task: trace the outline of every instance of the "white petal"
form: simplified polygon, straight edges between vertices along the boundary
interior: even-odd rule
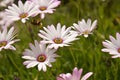
[[[28,68],[30,68],[35,66],[40,62],[35,61],[33,61],[26,66]]]
[[[21,19],[21,20],[24,24],[26,21],[26,19]]]
[[[40,62],[38,65],[38,69],[40,72],[42,68],[42,64]]]

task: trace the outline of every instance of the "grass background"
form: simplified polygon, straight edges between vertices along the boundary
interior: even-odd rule
[[[21,39],[21,41],[14,44],[14,45],[17,49],[16,51],[6,50],[2,50],[0,53],[0,80],[56,80],[56,76],[57,76],[61,73],[71,73],[74,67],[83,68],[83,75],[88,72],[93,71],[93,75],[87,80],[120,80],[120,60],[119,58],[115,59],[112,59],[110,55],[107,53],[101,52],[102,47],[103,49],[102,43],[105,39],[109,39],[109,35],[111,35],[115,37],[116,33],[116,32],[120,32],[120,0],[61,0],[61,4],[56,10],[53,14],[47,14],[44,20],[41,21],[42,25],[41,24],[37,24],[37,25],[33,24],[33,19],[32,19],[25,24],[23,24],[19,21],[14,23],[14,25],[18,31],[18,36],[16,37]],[[51,68],[47,67],[47,72],[39,71],[38,72],[37,67],[26,69],[24,65],[23,64],[24,60],[21,57],[24,50],[24,49],[29,48],[29,43],[33,43],[35,39],[36,40],[40,40],[40,39],[37,34],[41,28],[42,30],[42,26],[45,26],[53,24],[56,25],[59,21],[62,25],[66,25],[68,27],[73,25],[73,23],[76,23],[83,18],[87,20],[89,17],[93,22],[96,18],[98,21],[97,28],[88,38],[84,38],[83,36],[78,37],[81,39],[74,41],[72,45],[68,47],[64,47],[59,49],[56,53],[62,57],[57,58],[56,62],[52,63],[53,67]],[[34,22],[40,17],[36,17]]]

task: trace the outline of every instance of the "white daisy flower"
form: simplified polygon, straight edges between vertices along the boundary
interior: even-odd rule
[[[91,34],[94,29],[95,29],[97,24],[97,20],[96,20],[92,23],[91,24],[91,19],[88,19],[86,23],[84,19],[81,20],[83,21],[78,21],[78,24],[74,23],[73,25],[73,29],[80,35],[78,36],[83,35],[85,36],[83,37],[88,37],[88,34]]]
[[[23,4],[21,0],[18,1],[18,7],[16,4],[12,4],[12,6],[8,6],[8,9],[6,9],[7,15],[7,17],[11,20],[15,21],[20,20],[24,23],[27,21],[25,20],[28,20],[30,16],[32,16],[37,13],[37,6],[36,6],[32,3],[29,1],[27,1]]]
[[[46,27],[48,28],[44,27],[43,27],[45,31],[41,30],[40,29],[40,33],[38,34],[42,39],[43,37],[43,41],[40,42],[51,44],[49,46],[49,48],[53,48],[57,49],[58,47],[69,46],[69,44],[73,41],[77,39],[76,36],[77,38],[77,34],[71,34],[70,31],[71,31],[71,27],[68,27],[67,30],[65,24],[62,28],[60,23],[59,22],[57,25],[57,27],[56,29],[54,25],[48,26]]]
[[[5,11],[1,11],[0,14],[0,25],[2,28],[3,29],[9,27],[12,23],[13,25],[13,21],[8,19],[6,16],[7,15]]]
[[[14,39],[16,35],[16,32],[14,31],[14,27],[11,27],[9,31],[7,31],[7,28],[4,29],[2,32],[0,31],[0,52],[2,49],[11,49],[11,50],[16,50],[16,48],[14,46],[11,45],[14,43],[20,40],[19,39]],[[14,40],[13,39],[14,39]]]
[[[101,50],[104,52],[110,52],[108,53],[112,55],[112,58],[116,58],[120,57],[120,34],[118,33],[116,33],[116,40],[115,38],[111,36],[109,37],[110,39],[110,41],[106,40],[102,42],[104,47],[106,47]]]
[[[0,5],[1,7],[5,7],[13,3],[15,1],[13,0],[2,0],[1,2],[0,0]]]
[[[30,49],[26,49],[23,54],[25,54],[21,57],[28,60],[26,61],[22,64],[26,65],[26,68],[30,68],[35,66],[38,65],[38,70],[41,71],[41,70],[46,71],[47,70],[46,66],[52,67],[52,64],[51,63],[56,61],[56,59],[55,58],[59,56],[55,54],[56,49],[55,51],[55,49],[51,49],[46,46],[45,44],[39,43],[35,40],[35,46],[32,44],[30,44]]]
[[[31,1],[36,5],[38,5],[38,12],[40,13],[41,17],[42,20],[44,18],[46,13],[54,13],[52,12],[56,9],[53,8],[55,8],[59,5],[61,1],[57,0],[29,0]]]

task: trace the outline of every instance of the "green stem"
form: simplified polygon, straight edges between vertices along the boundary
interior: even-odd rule
[[[13,60],[8,54],[7,56],[8,58],[15,68],[20,72],[20,70]]]
[[[74,56],[73,53],[70,48],[70,52],[72,57],[75,64],[75,66],[77,66],[77,62],[75,58],[75,54]]]

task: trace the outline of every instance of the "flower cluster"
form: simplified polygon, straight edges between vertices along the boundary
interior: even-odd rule
[[[33,17],[38,15],[39,13],[41,15],[41,19],[43,19],[44,18],[46,13],[54,13],[52,12],[56,9],[53,9],[58,6],[60,3],[60,1],[56,0],[43,0],[45,1],[41,0],[29,0],[24,3],[23,4],[21,0],[18,1],[18,7],[17,5],[13,3],[11,6],[8,6],[8,9],[4,10],[7,12],[7,16],[5,16],[11,20],[11,21],[15,21],[20,20],[24,23],[27,21],[25,20],[29,20],[29,17]]]
[[[22,56],[23,59],[25,59],[27,60],[22,63],[27,67],[25,68],[31,68],[37,66],[39,71],[43,70],[44,72],[47,71],[47,67],[45,66],[52,67],[52,62],[55,62],[57,57],[59,57],[56,53],[57,50],[61,47],[69,46],[73,43],[72,42],[79,39],[78,37],[84,35],[84,37],[88,37],[89,34],[92,34],[93,30],[95,29],[97,24],[97,20],[93,21],[93,24],[90,18],[89,20],[88,18],[87,23],[83,18],[80,22],[79,20],[77,25],[77,23],[73,23],[73,26],[69,27],[65,27],[67,26],[65,25],[62,26],[59,22],[56,26],[52,24],[53,25],[48,25],[47,27],[43,27],[43,29],[39,31],[38,35],[41,39],[41,41],[34,40],[34,44],[30,43],[29,47],[31,48],[29,49],[25,49]],[[16,32],[14,32],[14,27],[11,27],[9,31],[7,33],[7,27],[9,26],[16,21],[20,20],[22,23],[26,23],[30,18],[30,17],[34,17],[38,15],[40,15],[40,19],[44,19],[45,18],[45,14],[50,14],[54,13],[56,7],[60,5],[61,1],[57,0],[28,0],[24,3],[20,0],[19,0],[17,5],[13,3],[6,9],[2,12],[0,12],[0,18],[1,16],[0,24],[3,30],[2,33],[0,30],[0,51],[3,49],[9,49],[16,50],[15,46],[10,45],[17,41],[19,41],[19,39],[14,39],[16,35]],[[72,74],[69,73],[65,74],[60,74],[57,78],[57,80],[80,80],[81,75],[82,73],[82,69],[79,70],[75,67]],[[85,80],[91,76],[94,73],[90,72],[81,78],[81,80]],[[117,50],[116,49],[116,47],[113,49],[118,52],[114,54],[116,54],[120,53],[120,49],[117,45]],[[112,44],[113,47],[112,48],[116,45],[113,45],[118,43],[115,42],[115,40],[112,36],[111,38],[112,42],[114,42],[116,43]],[[111,44],[109,41],[103,43],[109,48],[109,44],[111,45]],[[110,46],[110,50],[108,49],[104,49],[102,50],[107,52],[111,51],[111,48]],[[118,41],[120,39],[119,34],[117,34]],[[4,16],[1,15],[5,14],[4,15]]]

